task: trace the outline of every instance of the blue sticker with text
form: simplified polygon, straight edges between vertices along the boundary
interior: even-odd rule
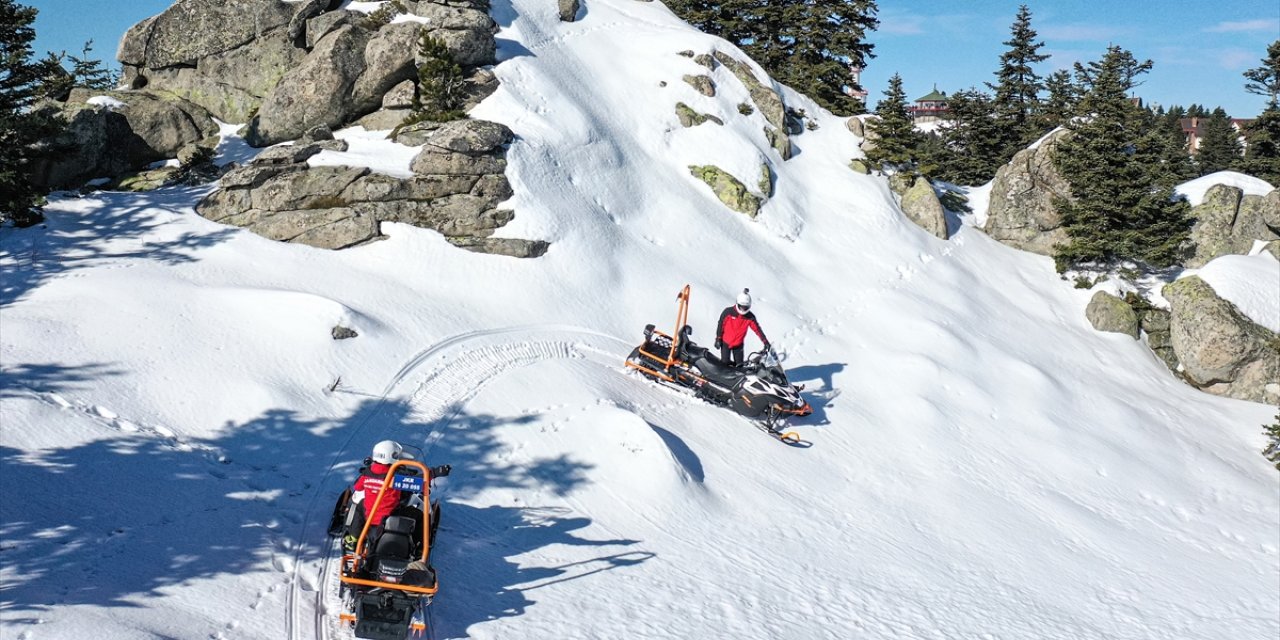
[[[421,491],[423,487],[423,480],[421,477],[409,476],[401,476],[397,475],[394,479],[392,485],[394,489],[405,491]]]

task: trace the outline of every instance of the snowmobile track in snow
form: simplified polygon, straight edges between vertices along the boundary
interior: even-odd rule
[[[349,450],[352,442],[362,433],[395,390],[426,363],[438,357],[441,362],[418,381],[410,402],[430,429],[421,445],[425,456],[464,407],[488,382],[511,370],[547,360],[582,358],[616,371],[626,351],[614,352],[616,347],[631,348],[631,343],[613,336],[575,326],[547,324],[518,326],[470,332],[448,338],[416,354],[406,362],[384,387],[373,410],[350,433],[318,484],[301,525],[300,539],[295,549],[292,576],[286,604],[286,637],[292,640],[307,638],[308,628],[316,640],[352,636],[325,613],[341,608],[337,596],[339,582],[334,565],[339,544],[326,536],[319,543],[325,551],[319,561],[304,562],[301,555],[315,540],[310,531],[317,504],[326,491],[338,464],[360,456]],[[434,621],[427,632],[434,638]],[[319,510],[327,513],[327,506]]]

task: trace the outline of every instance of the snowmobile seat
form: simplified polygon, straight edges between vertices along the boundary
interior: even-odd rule
[[[717,358],[713,357],[703,349],[704,354],[696,360],[696,366],[703,376],[715,383],[728,388],[732,388],[742,376],[742,372],[738,369],[723,363]]]
[[[374,555],[385,558],[409,558],[412,552],[412,536],[415,523],[413,519],[401,516],[388,516],[383,524],[383,530],[377,541],[374,551]]]

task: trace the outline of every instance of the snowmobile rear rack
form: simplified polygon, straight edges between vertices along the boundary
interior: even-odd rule
[[[668,373],[671,367],[681,363],[677,357],[682,333],[681,328],[686,326],[690,296],[690,285],[686,284],[678,295],[677,317],[673,335],[669,335],[655,329],[653,325],[646,326],[646,343],[640,347],[640,353],[649,358],[653,362],[663,364],[663,372],[655,371],[629,360],[625,364],[629,366],[671,382],[676,382]],[[670,345],[668,351],[664,356],[645,350],[649,345],[664,346],[668,341]]]

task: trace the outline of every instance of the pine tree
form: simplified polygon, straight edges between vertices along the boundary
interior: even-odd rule
[[[826,108],[840,115],[848,115],[862,111],[864,107],[860,100],[845,93],[843,88],[862,89],[853,85],[849,70],[850,65],[862,67],[872,55],[873,45],[865,41],[866,33],[878,26],[876,1],[871,0],[670,0],[666,5],[680,17],[704,32],[721,37],[739,46],[777,80],[805,94]]]
[[[418,57],[422,61],[418,68],[418,91],[414,98],[410,115],[403,124],[409,124],[426,121],[442,122],[466,117],[466,113],[461,109],[466,82],[461,67],[454,59],[446,44],[441,40],[431,37],[427,31],[423,31],[419,39]]]
[[[1218,106],[1203,123],[1199,146],[1195,155],[1196,163],[1200,176],[1232,168],[1239,160],[1242,154],[1238,133],[1232,125],[1231,119],[1222,108]]]
[[[0,222],[12,221],[19,226],[30,226],[44,220],[40,208],[43,196],[30,181],[29,168],[33,145],[57,133],[61,122],[47,110],[33,109],[41,84],[41,79],[51,71],[47,64],[30,62],[35,34],[32,24],[37,14],[37,9],[17,4],[12,0],[0,0],[0,150]]]
[[[915,130],[913,121],[907,108],[907,101],[900,75],[896,73],[890,78],[888,89],[884,92],[885,98],[879,102],[874,112],[877,118],[869,119],[866,126],[875,137],[874,148],[866,153],[868,160],[881,167],[888,167],[901,171],[907,170],[914,171],[918,156],[919,140],[919,133]]]
[[[1150,59],[1140,62],[1134,58],[1131,52],[1113,46],[1108,49],[1108,57],[1115,49],[1117,58],[1109,64],[1114,68],[1110,72],[1114,74],[1123,92],[1127,92],[1141,84],[1136,78],[1152,70],[1153,63]],[[1102,71],[1102,65],[1107,64],[1105,56],[1103,61],[1092,61],[1085,65],[1077,62],[1073,65],[1078,89],[1082,95],[1091,91]]]
[[[1247,81],[1245,87],[1248,92],[1269,97],[1268,102],[1262,113],[1245,128],[1246,144],[1244,160],[1240,164],[1241,171],[1275,184],[1280,184],[1280,39],[1270,45],[1260,67],[1248,70],[1244,74]]]
[[[1011,39],[1002,43],[1010,48],[1000,56],[1000,67],[996,74],[998,82],[986,84],[995,93],[992,102],[995,120],[1000,124],[996,132],[999,138],[999,163],[1002,164],[1044,132],[1034,118],[1039,109],[1039,94],[1046,87],[1031,66],[1048,59],[1049,55],[1038,53],[1045,43],[1037,41],[1037,32],[1031,28],[1031,13],[1026,5],[1021,5],[1011,29]]]
[[[89,40],[84,43],[81,56],[69,56],[72,63],[71,74],[74,86],[84,87],[95,90],[109,90],[115,88],[118,82],[118,75],[103,67],[101,60],[90,57],[93,41]]]
[[[964,185],[981,185],[992,179],[999,167],[1005,162],[1002,138],[1000,134],[1001,123],[994,116],[996,108],[991,97],[975,88],[955,92],[948,100],[947,118],[939,128],[939,134],[948,152],[940,162],[936,176],[946,181]]]
[[[1070,241],[1058,247],[1054,256],[1060,271],[1086,262],[1111,266],[1128,259],[1162,267],[1177,263],[1186,252],[1192,220],[1187,202],[1174,198],[1165,170],[1158,167],[1159,145],[1148,113],[1128,99],[1127,90],[1135,84],[1131,53],[1113,45],[1101,61],[1090,63],[1089,89],[1080,102],[1081,117],[1067,125],[1072,134],[1060,143],[1054,162],[1070,185],[1075,201],[1059,200],[1056,204]]]
[[[1182,120],[1187,112],[1181,106],[1175,105],[1167,111],[1161,110],[1151,116],[1153,138],[1150,144],[1155,148],[1161,171],[1174,184],[1184,182],[1197,176],[1197,170],[1187,145],[1187,139],[1182,127]]]
[[[1264,425],[1264,434],[1267,438],[1267,443],[1262,452],[1265,457],[1274,464],[1277,470],[1280,470],[1280,410],[1278,410],[1276,415],[1275,422],[1269,425]]]
[[[1259,95],[1268,96],[1270,105],[1280,101],[1280,39],[1268,46],[1267,57],[1262,60],[1263,64],[1259,67],[1247,70],[1243,74],[1247,80],[1245,87],[1247,92]]]
[[[1047,97],[1039,106],[1039,111],[1037,115],[1038,127],[1040,131],[1048,131],[1063,125],[1075,114],[1079,98],[1077,86],[1073,81],[1071,75],[1065,70],[1057,70],[1046,78]]]

